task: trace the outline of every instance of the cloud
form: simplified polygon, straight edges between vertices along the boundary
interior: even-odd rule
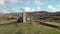
[[[34,12],[35,11],[41,11],[41,8],[39,7],[38,6],[35,10],[34,8],[30,11]]]
[[[11,13],[9,12],[8,11],[4,9],[5,10],[0,10],[1,12],[0,13]]]
[[[3,9],[3,13],[8,13],[8,11],[4,10]]]
[[[16,13],[16,11],[17,13],[16,8],[10,7],[12,8],[9,7],[5,9],[0,10],[5,13]]]
[[[19,2],[21,6],[22,5],[30,5],[31,3],[29,0],[28,1],[24,2],[26,1],[21,1]]]
[[[60,9],[58,8],[53,7],[52,5],[48,5],[48,9],[51,10],[56,11],[60,11]]]
[[[10,8],[9,8],[8,12],[12,13],[16,13],[16,11],[17,13],[16,8],[12,8],[14,7]]]
[[[43,2],[42,2],[38,0],[34,0],[34,2],[33,3],[37,5],[42,5]]]
[[[25,1],[20,1],[20,4],[23,5],[29,5],[33,4],[39,6],[45,4],[47,2],[42,2],[39,0],[27,0]]]
[[[22,1],[18,2],[21,4],[19,5],[30,5],[32,3],[29,1],[25,1],[27,2]]]
[[[33,8],[32,11],[33,12],[36,10]]]
[[[60,5],[56,5],[59,6],[60,8]]]
[[[30,8],[29,7],[25,7],[24,9],[23,7],[24,11],[29,12],[30,10]]]
[[[4,3],[5,5],[4,0],[0,0],[0,5],[4,5]]]
[[[7,0],[6,4],[11,5],[13,5],[17,3],[18,5],[18,0]]]
[[[34,0],[33,3],[34,4],[39,6],[42,5],[46,4],[46,2],[42,2],[39,0]]]
[[[22,1],[18,2],[22,5],[24,5],[24,2]]]
[[[42,9],[39,7],[37,7],[37,9],[32,8],[34,9],[32,9],[28,7],[26,7],[25,6],[24,11],[29,12],[40,11]]]
[[[16,12],[16,8],[12,8],[12,10],[11,8],[12,12],[16,13],[14,12]]]
[[[18,0],[9,0],[10,3],[14,3],[18,2]]]
[[[48,9],[51,10],[56,10],[56,8],[52,7],[54,6],[48,5]]]
[[[39,7],[37,7],[37,11],[40,11],[42,9]]]

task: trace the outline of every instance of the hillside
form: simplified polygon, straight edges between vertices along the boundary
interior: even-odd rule
[[[40,19],[44,20],[48,19],[49,21],[53,20],[51,21],[56,20],[60,20],[60,11],[56,12],[52,12],[42,11],[37,11],[33,12],[29,12],[25,13],[27,14],[27,17],[31,18],[33,20],[42,20]],[[22,15],[22,13],[9,13],[5,14],[0,14],[0,21],[2,17],[2,20],[11,19],[16,19],[17,17],[21,17]]]

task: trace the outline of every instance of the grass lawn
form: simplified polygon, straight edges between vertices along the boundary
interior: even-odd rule
[[[0,28],[0,34],[60,34],[60,30],[53,28],[41,25],[36,23],[34,24],[27,24],[29,23],[23,24],[18,24],[19,26],[17,28],[15,24],[12,24],[8,25],[8,24],[5,23],[11,23],[17,21],[15,20],[8,20],[6,21],[0,22],[2,24],[6,24],[5,25],[1,25]]]
[[[15,19],[11,20],[0,21],[0,24],[3,24],[13,22],[17,20]]]

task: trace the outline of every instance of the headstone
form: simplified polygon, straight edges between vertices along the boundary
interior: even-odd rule
[[[23,15],[23,23],[26,23],[26,12],[24,10]]]

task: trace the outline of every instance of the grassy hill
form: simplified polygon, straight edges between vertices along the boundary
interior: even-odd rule
[[[60,30],[53,28],[42,25],[36,23],[32,24],[34,23],[30,24],[26,23],[27,24],[18,24],[18,28],[14,23],[17,21],[15,20],[7,20],[3,22],[1,20],[0,25],[0,34],[60,34]]]

